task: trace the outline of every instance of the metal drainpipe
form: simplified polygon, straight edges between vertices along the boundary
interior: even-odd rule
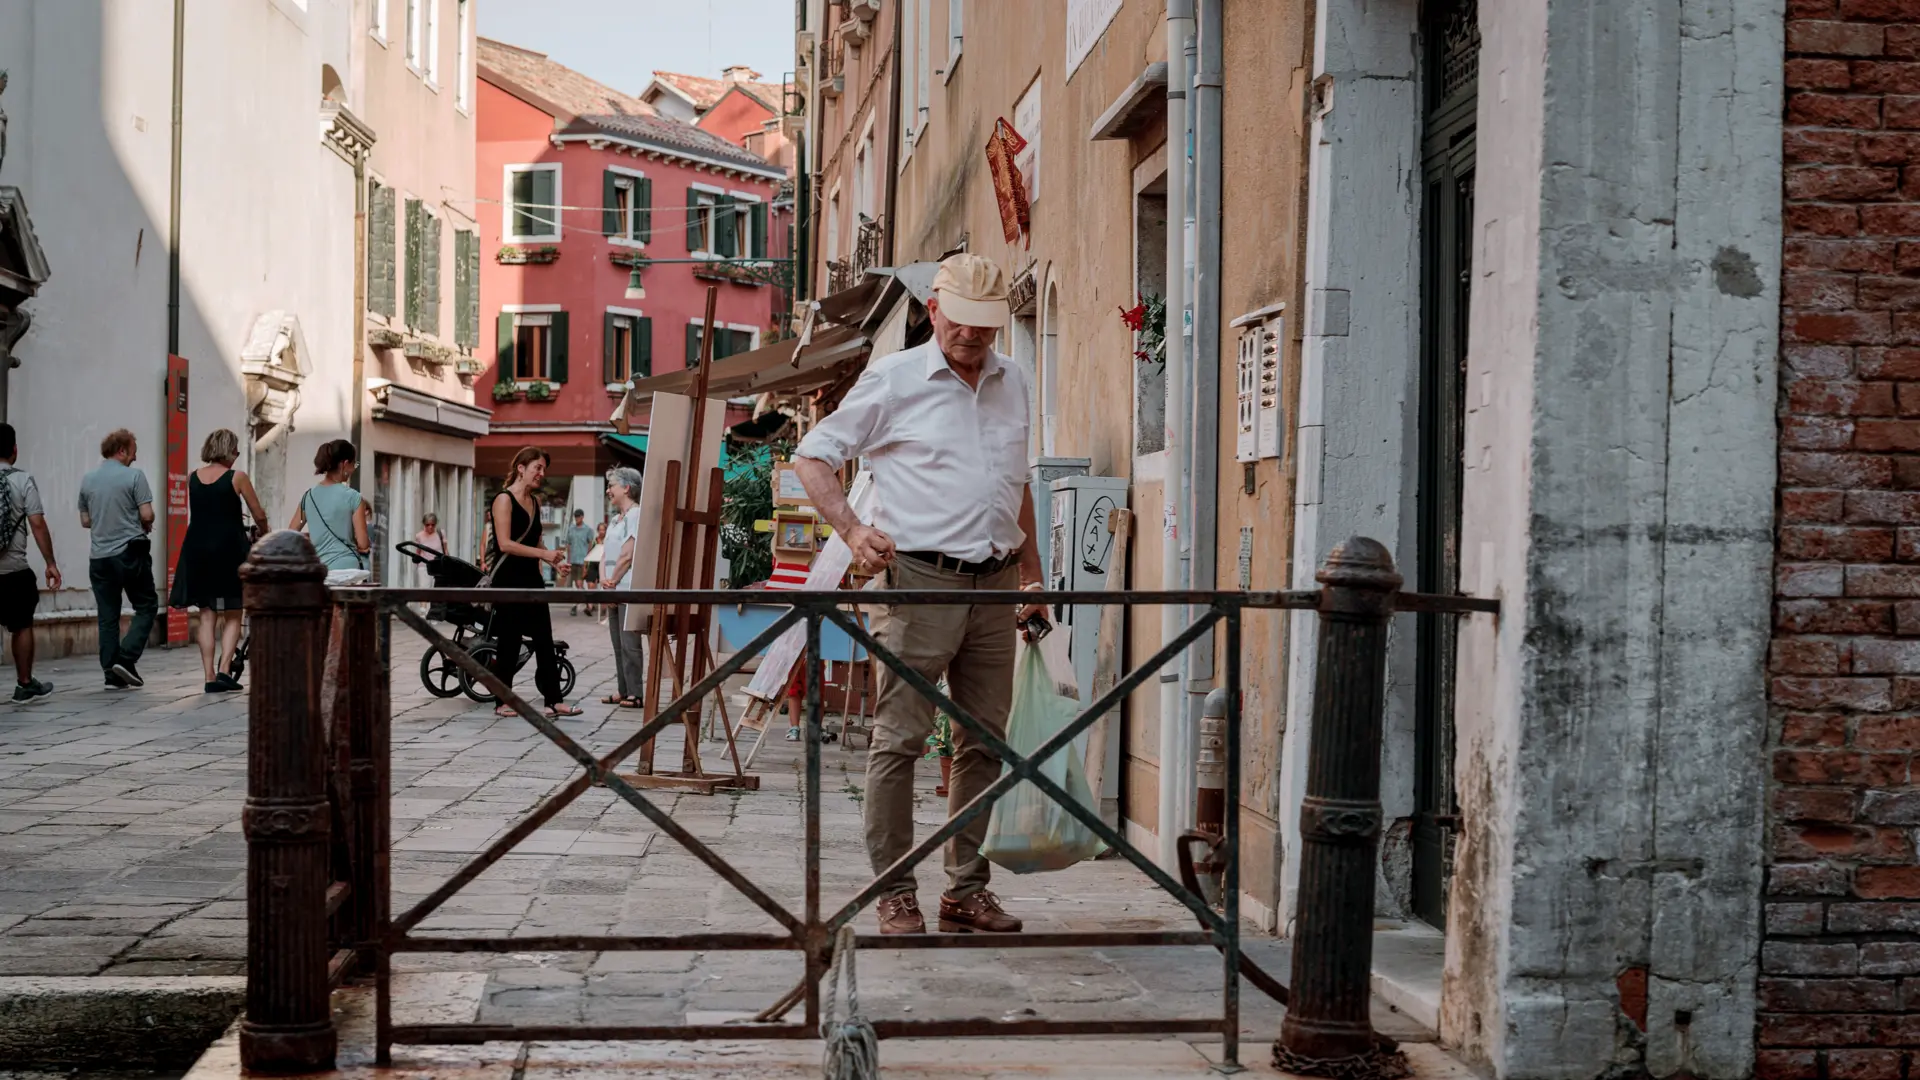
[[[893,43],[890,52],[890,112],[892,127],[889,136],[886,185],[886,218],[883,229],[885,260],[888,267],[897,266],[896,229],[897,195],[900,152],[903,133],[902,103],[903,21],[903,3],[894,3]]]
[[[369,286],[367,278],[367,213],[366,154],[360,153],[355,156],[354,170],[355,192],[355,224],[354,247],[355,255],[352,381],[354,401],[349,435],[355,450],[356,462],[350,486],[364,493],[363,474],[371,459],[362,441],[366,400],[365,358],[366,354],[366,312]]]
[[[186,0],[174,0],[172,84],[168,247],[169,267],[167,315],[168,319],[168,355],[180,355],[180,316],[181,260],[180,231],[182,212],[181,189],[183,166],[184,47]]]
[[[1205,590],[1217,588],[1217,552],[1221,309],[1223,144],[1222,104],[1223,84],[1222,0],[1198,0],[1198,56],[1193,78],[1194,151],[1193,214],[1194,255],[1190,430],[1195,433],[1189,460],[1189,588]],[[1196,641],[1188,653],[1187,699],[1196,734],[1209,693],[1215,685],[1215,635],[1208,634]]]
[[[1168,65],[1167,102],[1167,203],[1169,214],[1166,261],[1166,390],[1161,587],[1168,590],[1181,589],[1179,490],[1185,470],[1187,410],[1185,341],[1180,326],[1184,309],[1186,175],[1184,161],[1188,139],[1186,39],[1193,33],[1194,0],[1168,0],[1166,19]],[[1158,770],[1157,841],[1162,867],[1178,872],[1178,837],[1191,812],[1183,793],[1190,789],[1192,727],[1186,714],[1178,670],[1160,673]],[[1185,629],[1183,609],[1170,605],[1162,608],[1162,645],[1170,643]]]

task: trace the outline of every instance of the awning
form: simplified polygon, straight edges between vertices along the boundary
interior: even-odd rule
[[[835,375],[823,375],[823,370],[864,357],[865,339],[858,331],[850,327],[830,326],[817,330],[796,364],[794,357],[797,341],[789,339],[713,362],[706,391],[709,398],[734,398],[772,391],[799,393],[834,381]],[[682,394],[691,392],[696,371],[683,369],[635,382],[628,392],[628,402],[642,401],[655,392]]]
[[[763,465],[771,450],[764,446],[752,447],[741,453],[733,453],[728,443],[723,440],[721,444],[720,461],[724,479],[731,480],[750,473],[758,463]],[[643,466],[648,445],[648,436],[644,434],[623,435],[608,433],[600,435],[601,440],[621,463]]]
[[[477,438],[489,434],[492,413],[488,410],[395,384],[389,384],[369,390],[376,401],[371,413],[374,419],[441,434],[467,438]]]

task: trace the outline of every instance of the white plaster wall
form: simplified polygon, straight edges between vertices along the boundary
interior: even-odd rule
[[[1316,110],[1311,158],[1305,318],[1297,427],[1298,467],[1292,588],[1315,588],[1314,573],[1331,546],[1355,534],[1372,537],[1392,549],[1403,573],[1412,579],[1411,546],[1401,543],[1413,519],[1408,461],[1410,425],[1417,414],[1418,302],[1419,95],[1416,80],[1417,5],[1411,0],[1333,0],[1316,6]],[[1298,813],[1304,791],[1315,665],[1315,619],[1291,619],[1288,705],[1278,794],[1282,930],[1289,926],[1296,912]],[[1409,626],[1397,628],[1390,654],[1388,724],[1382,791],[1388,820],[1412,811],[1411,727],[1412,639]]]
[[[197,375],[191,413],[193,448],[215,426],[244,431],[244,387],[238,377],[239,353],[256,319],[269,310],[283,309],[299,316],[311,364],[285,452],[286,473],[276,505],[266,507],[273,525],[285,526],[312,476],[311,459],[320,442],[350,435],[354,257],[353,168],[325,146],[320,135],[321,65],[329,62],[346,75],[350,0],[310,0],[306,12],[289,3],[199,0],[188,8],[182,187],[183,294],[195,298],[198,318],[183,319],[182,348]]]
[[[134,430],[156,500],[164,498],[165,441],[163,387],[167,348],[168,213],[172,85],[173,5],[159,0],[63,0],[0,4],[0,66],[9,69],[12,83],[0,102],[9,115],[8,150],[0,182],[22,187],[54,276],[29,305],[35,324],[15,350],[23,365],[12,373],[11,415],[21,439],[21,464],[39,478],[68,588],[43,602],[42,612],[88,609],[86,539],[73,509],[81,476],[98,463],[99,438],[118,426]],[[350,359],[353,206],[350,168],[321,144],[318,114],[321,63],[348,71],[349,0],[310,0],[305,11],[289,0],[195,0],[188,7],[183,149],[181,351],[190,361],[190,456],[216,426],[245,431],[244,394],[237,355],[256,316],[275,307],[298,312],[316,369],[297,420],[289,498],[269,510],[275,524],[286,524],[317,442],[346,434],[345,395]]]
[[[75,506],[80,477],[99,463],[99,439],[114,427],[129,427],[140,438],[141,460],[158,498],[164,488],[163,386],[166,361],[167,220],[172,4],[140,0],[63,0],[59,3],[0,3],[0,67],[10,71],[10,86],[0,100],[9,117],[8,143],[0,183],[21,187],[53,276],[27,307],[35,321],[14,352],[22,366],[11,373],[10,416],[20,438],[20,464],[39,479],[67,588],[42,602],[42,611],[92,609],[87,582],[87,534],[79,528]]]
[[[1479,220],[1470,363],[1465,578],[1503,596],[1501,625],[1473,619],[1461,640],[1459,785],[1466,825],[1454,895],[1441,1035],[1502,1076],[1584,1078],[1641,1066],[1654,1074],[1736,1078],[1750,1074],[1758,923],[1764,674],[1771,552],[1778,285],[1782,10],[1778,0],[1635,0],[1618,4],[1489,0],[1482,5]],[[1644,1022],[1623,1010],[1623,984],[1643,975],[1650,985]]]

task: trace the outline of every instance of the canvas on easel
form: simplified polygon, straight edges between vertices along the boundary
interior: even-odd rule
[[[655,394],[649,438],[649,462],[643,481],[642,537],[651,536],[652,560],[644,563],[636,552],[636,567],[652,567],[651,581],[635,587],[669,591],[712,590],[716,582],[724,481],[718,463],[726,403],[706,397],[712,359],[712,339],[703,340],[691,396]],[[710,674],[716,666],[711,645],[712,609],[691,603],[673,602],[648,606],[630,605],[624,629],[646,628],[648,643],[641,723],[650,723],[658,713],[662,686],[669,675],[675,698]],[[681,718],[684,734],[680,769],[658,771],[654,765],[654,742],[650,739],[641,746],[637,773],[622,776],[637,786],[712,794],[721,788],[758,789],[759,779],[743,772],[722,689],[716,688],[713,695],[733,768],[731,773],[709,773],[701,762],[699,742],[704,701],[695,703]],[[708,287],[705,326],[713,326],[718,287]],[[648,481],[654,481],[656,518],[646,516]]]
[[[681,462],[684,470],[693,424],[693,399],[689,396],[656,392],[653,397],[645,467],[639,504],[642,527],[636,539],[632,565],[634,590],[675,587],[659,575],[662,567],[678,566],[678,552],[669,552],[662,559],[660,523],[668,503],[668,463]],[[724,400],[706,399],[703,430],[714,434],[703,438],[699,463],[695,463],[695,476],[705,477],[718,466],[725,411]],[[625,631],[644,632],[650,630],[652,609],[649,605],[626,605]],[[704,540],[704,528],[695,525],[695,548]],[[683,471],[679,486],[685,488]]]

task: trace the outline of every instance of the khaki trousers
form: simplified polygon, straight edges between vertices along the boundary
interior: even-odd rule
[[[946,675],[950,699],[1003,738],[1012,694],[1016,637],[1015,608],[1008,606],[902,606],[879,611],[875,620],[875,639],[931,683]],[[935,705],[912,689],[892,668],[876,660],[877,682],[874,728],[866,778],[865,817],[867,846],[875,875],[881,874],[914,847],[913,786],[915,766],[933,729]],[[1001,761],[960,723],[952,723],[954,746],[948,797],[950,817],[994,782],[1001,772]],[[902,556],[887,571],[887,588],[1010,590],[1019,588],[1018,569],[1012,565],[992,574],[975,576],[943,571]],[[946,845],[945,857],[949,896],[960,899],[988,885],[990,866],[978,853],[989,821],[984,813]],[[914,892],[912,872],[888,885],[883,896]]]

